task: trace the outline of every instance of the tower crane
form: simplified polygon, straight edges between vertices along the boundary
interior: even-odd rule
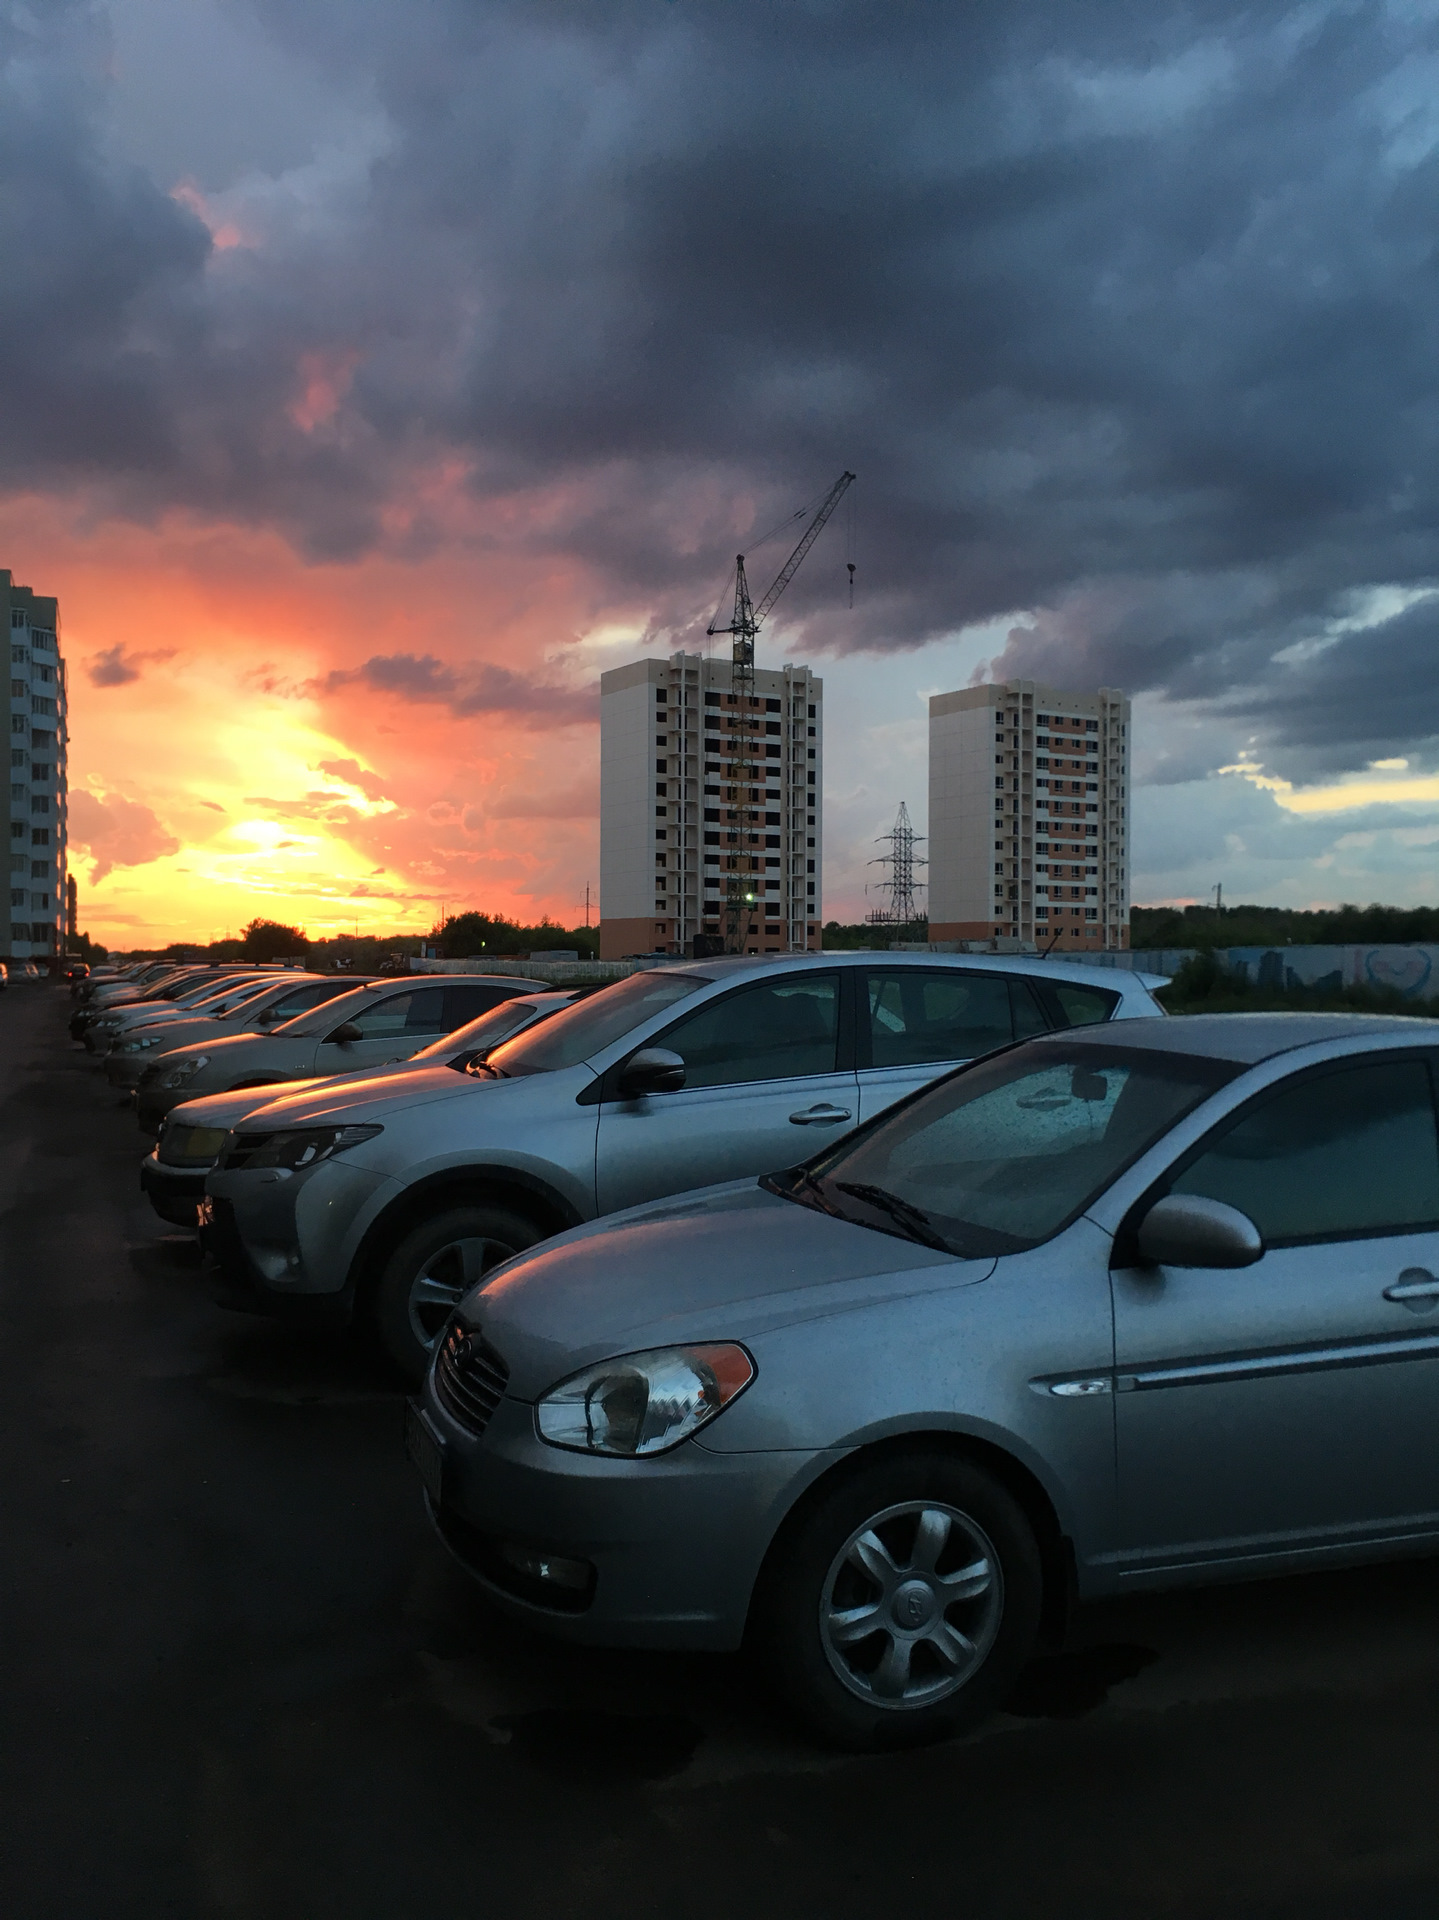
[[[789,584],[856,475],[845,470],[826,495],[802,537],[757,606],[751,601],[743,552],[736,557],[732,614],[728,624],[720,624],[718,612],[706,630],[709,636],[728,634],[732,641],[731,688],[739,724],[738,752],[731,776],[736,782],[729,795],[737,804],[740,846],[750,846],[756,830],[754,749],[759,731],[754,694],[754,654],[757,631]],[[728,952],[743,952],[746,921],[755,899],[735,859],[727,876],[725,919],[725,947]]]

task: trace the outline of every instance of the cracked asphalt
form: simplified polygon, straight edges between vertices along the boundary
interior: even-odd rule
[[[818,1748],[776,1708],[743,1658],[648,1657],[558,1648],[493,1614],[431,1536],[401,1444],[402,1393],[357,1343],[306,1337],[211,1305],[191,1239],[160,1224],[137,1189],[141,1136],[87,1057],[67,1040],[65,991],[38,985],[0,995],[0,1419],[3,1429],[0,1909],[12,1920],[475,1914],[629,1919],[698,1908],[842,1920],[886,1911],[1027,1920],[1035,1914],[1430,1919],[1439,1889],[1439,1564],[1430,1561],[1103,1606],[1080,1615],[1067,1651],[1030,1668],[1004,1714],[964,1742],[895,1758],[845,1758]]]

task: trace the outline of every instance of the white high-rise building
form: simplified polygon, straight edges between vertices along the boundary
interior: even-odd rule
[[[64,952],[67,863],[67,709],[65,668],[58,645],[58,600],[14,583],[10,571],[0,570],[0,595],[10,640],[9,827],[9,890],[0,931],[0,954],[19,959],[44,959]]]
[[[931,940],[1013,938],[1060,950],[1101,950],[1128,947],[1130,895],[1128,809],[1130,702],[1119,691],[1064,692],[1024,679],[934,696],[930,701],[929,814],[929,929]]]
[[[661,950],[674,953],[728,949],[751,953],[801,951],[821,946],[823,684],[804,666],[752,670],[752,690],[734,692],[731,661],[678,653],[605,672],[601,681],[601,958]]]

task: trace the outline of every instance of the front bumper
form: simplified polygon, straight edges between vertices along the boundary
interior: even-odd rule
[[[147,1062],[135,1081],[137,1096],[136,1103],[138,1123],[141,1131],[153,1136],[159,1133],[162,1122],[175,1107],[199,1095],[190,1087],[163,1088],[154,1083],[146,1084],[145,1075],[150,1069]]]
[[[483,1435],[477,1436],[453,1420],[436,1396],[431,1371],[420,1403],[426,1420],[443,1447],[443,1486],[439,1504],[424,1494],[431,1520],[448,1550],[504,1609],[558,1636],[584,1643],[664,1649],[732,1650],[741,1644],[762,1559],[781,1522],[803,1491],[841,1452],[711,1453],[695,1440],[653,1459],[630,1461],[589,1456],[552,1447],[538,1439],[531,1405],[506,1398],[499,1403]],[[547,1604],[534,1596],[534,1583],[508,1571],[500,1548],[507,1544],[587,1563],[594,1569],[593,1587],[578,1608],[571,1596]]]
[[[197,1211],[204,1194],[204,1184],[208,1169],[203,1167],[190,1169],[171,1166],[159,1160],[155,1151],[141,1161],[140,1184],[160,1218],[177,1225],[193,1227],[197,1224]]]
[[[142,1074],[153,1058],[147,1051],[135,1052],[112,1052],[105,1055],[104,1068],[109,1085],[121,1090],[137,1088]]]
[[[236,1223],[234,1209],[228,1198],[204,1194],[197,1210],[198,1233],[205,1268],[218,1304],[233,1309],[292,1321],[306,1326],[341,1327],[348,1325],[353,1313],[353,1291],[348,1289],[336,1294],[317,1295],[297,1292],[292,1288],[276,1287],[249,1255]]]

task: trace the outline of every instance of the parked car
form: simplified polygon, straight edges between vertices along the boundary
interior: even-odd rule
[[[0,991],[5,990],[8,986],[9,977],[8,974],[8,968],[4,963],[0,963]]]
[[[45,976],[40,967],[28,960],[11,964],[10,979],[15,982],[29,984],[41,981]]]
[[[177,999],[183,994],[211,983],[218,989],[235,977],[269,977],[273,970],[248,967],[185,967],[167,969],[154,979],[140,978],[132,982],[97,990],[92,998],[84,999],[71,1016],[69,1028],[72,1039],[81,1040],[92,1024],[104,1014],[122,1005],[156,1004]]]
[[[229,1131],[272,1102],[276,1091],[273,1085],[201,1097],[176,1106],[161,1123],[157,1145],[141,1164],[141,1185],[159,1216],[172,1224],[194,1226],[207,1175],[214,1168]],[[329,1090],[382,1075],[391,1076],[445,1066],[459,1072],[484,1059],[496,1045],[584,996],[591,988],[574,988],[511,998],[407,1059],[353,1073],[336,1075],[323,1083]],[[323,1084],[314,1078],[285,1085],[287,1094]]]
[[[153,1001],[121,1003],[101,1011],[87,1026],[82,1039],[87,1050],[104,1058],[118,1038],[147,1028],[174,1024],[193,1017],[203,1017],[234,1008],[272,984],[280,977],[271,971],[219,979],[206,979],[187,985],[183,992]]]
[[[1071,1581],[1081,1599],[1434,1551],[1439,1534],[1439,1454],[1432,1444],[1439,1347],[1439,1185],[1433,1024],[1371,1015],[1204,1015],[1040,1036],[948,1077],[789,1174],[634,1210],[523,1254],[466,1295],[448,1328],[409,1431],[435,1525],[454,1555],[509,1610],[573,1639],[635,1646],[734,1648],[749,1631],[792,1700],[822,1733],[850,1747],[894,1746],[947,1735],[997,1704]]]
[[[77,960],[66,960],[63,971],[63,978],[72,984],[88,979],[91,969],[87,963]]]
[[[230,1280],[276,1311],[369,1316],[396,1364],[414,1379],[455,1302],[486,1267],[564,1228],[659,1196],[787,1166],[962,1060],[1052,1027],[1159,1011],[1142,978],[1082,966],[972,956],[834,954],[719,960],[638,972],[495,1050],[479,1083],[437,1071],[343,1090],[312,1089],[268,1107],[237,1130],[207,1185],[207,1239]]]
[[[265,981],[247,982],[191,1008],[187,1017],[168,1017],[151,1012],[116,1033],[105,1061],[106,1078],[116,1088],[136,1087],[147,1064],[180,1045],[189,1047],[240,1034],[269,1031],[352,990],[354,981],[334,975],[310,975],[291,970]]]
[[[239,1035],[163,1052],[140,1076],[137,1100],[141,1129],[153,1133],[162,1117],[173,1107],[208,1092],[346,1073],[403,1059],[503,1001],[543,988],[543,983],[510,976],[452,975],[375,983],[348,991],[322,1007],[265,1034]]]

